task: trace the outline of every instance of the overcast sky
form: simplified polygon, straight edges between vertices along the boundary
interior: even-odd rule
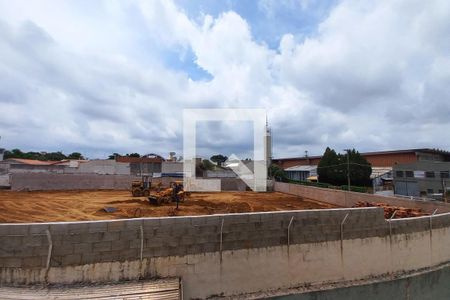
[[[0,0],[0,143],[0,147],[70,152],[79,151],[90,157],[104,157],[113,152],[159,153],[167,157],[169,151],[182,152],[182,108],[265,108],[274,134],[274,157],[299,156],[307,149],[310,154],[322,154],[326,145],[340,150],[351,147],[364,151],[428,147],[450,149],[450,0],[324,1],[301,0],[221,1],[90,1],[20,1]],[[251,126],[239,124],[219,124],[201,125],[203,134],[198,138],[202,156],[218,152],[228,155],[232,152],[246,156],[251,146]]]

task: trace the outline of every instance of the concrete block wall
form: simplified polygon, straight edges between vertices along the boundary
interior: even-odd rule
[[[46,232],[49,232],[52,243],[50,267],[58,267],[106,262],[136,260],[140,258],[141,244],[144,258],[171,256],[180,256],[230,250],[258,248],[287,245],[288,241],[287,229],[292,218],[289,236],[290,244],[306,244],[341,240],[340,224],[348,213],[343,229],[343,239],[360,239],[377,236],[382,237],[388,236],[390,231],[394,234],[399,234],[430,230],[430,217],[396,220],[389,226],[384,218],[382,208],[358,208],[356,209],[342,209],[298,211],[183,217],[143,218],[124,220],[27,224],[0,224],[0,268],[45,268],[50,242]],[[450,214],[434,217],[432,225],[434,229],[450,226]],[[143,235],[141,240],[141,227]],[[222,246],[220,241],[222,235]]]
[[[450,261],[450,213],[435,216],[385,221],[381,208],[344,209],[272,212],[186,217],[143,218],[123,220],[56,223],[0,224],[0,284],[59,283],[113,281],[146,277],[183,277],[186,298],[204,298],[214,294],[235,295],[243,293],[293,287],[314,282],[336,282],[340,280],[357,280],[374,276],[424,268]],[[348,213],[347,219],[341,230],[341,222]],[[46,264],[50,252],[50,259],[48,269]]]
[[[88,174],[57,174],[35,173],[15,173],[11,175],[10,184],[12,190],[67,190],[90,189],[130,189],[131,181],[140,178],[128,175],[110,175]]]
[[[345,207],[351,207],[359,201],[376,202],[383,202],[391,205],[403,207],[419,208],[428,213],[433,213],[437,208],[439,213],[450,212],[450,203],[445,203],[437,201],[425,201],[411,200],[394,197],[345,191],[313,187],[279,182],[275,182],[275,190],[281,192],[295,195],[311,199],[330,203]]]

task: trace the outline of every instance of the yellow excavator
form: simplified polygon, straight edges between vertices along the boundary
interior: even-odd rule
[[[131,188],[131,192],[133,197],[140,197],[144,196],[147,197],[150,195],[151,183],[149,176],[142,176],[141,180],[138,180],[132,181]]]
[[[170,187],[164,190],[151,195],[148,198],[150,203],[155,205],[159,205],[163,203],[176,202],[177,204],[177,208],[180,201],[182,202],[185,200],[185,196],[187,196],[186,192],[184,192],[183,187],[183,182],[181,181],[172,181],[174,182],[170,182]]]

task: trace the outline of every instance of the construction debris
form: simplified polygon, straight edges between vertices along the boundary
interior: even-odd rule
[[[384,209],[384,216],[386,219],[390,219],[391,217],[396,218],[406,218],[422,216],[429,215],[421,210],[422,209],[416,208],[408,208],[390,205],[381,202],[375,203],[371,202],[359,201],[354,205],[351,207],[380,207]]]
[[[108,213],[112,213],[117,211],[117,208],[113,207],[104,207],[103,210]]]

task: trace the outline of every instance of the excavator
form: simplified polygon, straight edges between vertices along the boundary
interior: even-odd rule
[[[162,191],[157,192],[154,194],[150,194],[148,198],[149,202],[154,205],[159,205],[164,203],[175,202],[177,203],[177,210],[178,208],[179,202],[184,202],[186,196],[188,196],[186,192],[183,189],[183,182],[181,181],[172,181],[174,182],[170,182],[170,187]]]
[[[149,176],[142,176],[141,180],[136,180],[132,181],[131,188],[131,192],[133,197],[141,197],[143,196],[148,197],[150,194],[151,185],[151,181],[149,180]]]

